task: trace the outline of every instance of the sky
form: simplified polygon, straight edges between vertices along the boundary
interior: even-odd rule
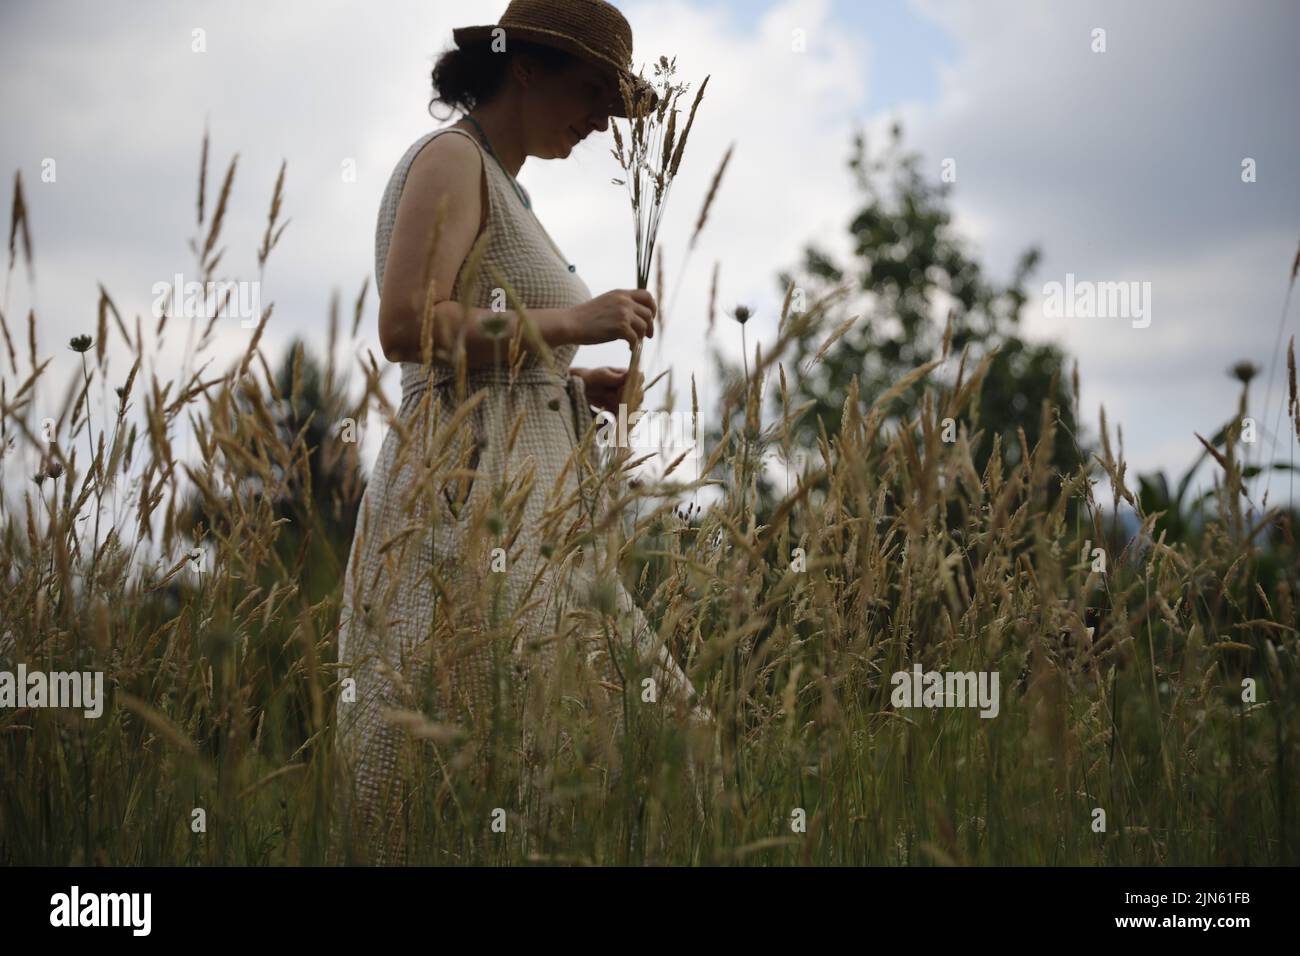
[[[675,54],[681,78],[710,81],[659,234],[671,297],[648,371],[670,369],[678,390],[695,374],[704,408],[716,407],[708,345],[740,358],[738,328],[720,319],[709,342],[706,319],[710,270],[719,263],[719,307],[747,304],[756,312],[746,334],[771,342],[782,300],[776,273],[797,266],[809,241],[847,261],[851,247],[846,225],[860,204],[846,162],[857,130],[873,144],[895,120],[935,181],[947,159],[957,172],[950,200],[956,227],[993,280],[1005,281],[1023,249],[1042,249],[1023,320],[1027,336],[1057,342],[1080,366],[1083,420],[1095,438],[1099,408],[1122,427],[1130,474],[1160,468],[1178,474],[1200,451],[1193,433],[1210,434],[1235,409],[1240,387],[1225,371],[1239,359],[1264,367],[1249,396],[1263,427],[1259,455],[1287,458],[1296,444],[1272,433],[1284,369],[1264,392],[1282,321],[1284,339],[1297,331],[1296,307],[1282,314],[1288,276],[1300,234],[1300,132],[1294,105],[1300,78],[1300,4],[1268,0],[1057,3],[1038,0],[630,0],[617,4],[632,25],[637,65]],[[101,282],[127,319],[149,315],[155,284],[191,270],[200,143],[210,133],[209,201],[233,154],[239,153],[221,271],[251,278],[277,173],[287,163],[283,214],[289,222],[263,276],[262,304],[276,303],[262,346],[274,357],[296,336],[322,344],[331,295],[350,304],[368,277],[371,285],[359,343],[346,350],[382,360],[376,325],[374,230],[379,199],[395,164],[412,141],[441,124],[427,113],[430,66],[457,26],[497,21],[504,0],[330,2],[22,1],[0,4],[0,166],[8,208],[15,170],[22,173],[35,256],[34,286],[20,266],[6,276],[2,311],[18,331],[32,308],[56,383],[80,373],[66,339],[93,331]],[[635,284],[631,211],[606,134],[593,135],[562,162],[530,158],[519,173],[539,217],[594,293]],[[1148,324],[1112,316],[1052,317],[1045,307],[1047,282],[1149,282]],[[736,149],[701,240],[681,272],[683,251],[716,168],[729,143]],[[232,360],[246,349],[251,332],[232,318],[218,327],[218,353]],[[626,364],[625,343],[582,348],[575,365]],[[173,337],[153,372],[169,378],[181,343]],[[125,378],[130,362],[115,344],[111,373]],[[391,401],[400,393],[396,368],[384,380]],[[60,406],[64,389],[49,388],[43,401]],[[1254,160],[1255,181],[1241,180],[1246,159]]]

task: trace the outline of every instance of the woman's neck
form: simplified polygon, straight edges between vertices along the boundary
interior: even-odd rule
[[[527,155],[521,136],[521,125],[504,112],[489,105],[472,111],[468,115],[477,121],[490,144],[491,150],[506,171],[513,177],[517,177]],[[461,121],[466,128],[477,134],[473,124],[467,118]]]

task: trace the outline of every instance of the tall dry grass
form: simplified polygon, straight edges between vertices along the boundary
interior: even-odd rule
[[[1057,420],[1049,404],[1039,409],[1042,440],[1007,467],[997,447],[982,474],[971,463],[982,434],[973,416],[986,365],[979,357],[945,356],[961,372],[946,385],[926,365],[881,396],[847,391],[842,432],[826,437],[773,513],[757,513],[751,444],[788,442],[798,408],[765,422],[759,395],[793,335],[826,319],[826,300],[792,315],[787,297],[778,340],[756,348],[746,385],[726,402],[747,412],[744,432],[727,431],[702,474],[726,474],[720,499],[701,511],[655,495],[663,488],[616,483],[627,454],[599,461],[586,478],[610,491],[613,517],[590,524],[718,720],[719,786],[694,789],[683,772],[691,740],[641,700],[633,663],[618,775],[609,778],[579,757],[539,772],[521,766],[511,746],[520,716],[503,711],[489,740],[487,784],[465,772],[461,737],[431,710],[392,715],[407,731],[397,818],[411,863],[1088,864],[1297,863],[1296,552],[1288,521],[1254,506],[1233,444],[1217,454],[1217,513],[1194,543],[1164,541],[1128,486],[1122,445],[1101,420],[1102,453],[1081,473],[1058,475],[1048,456]],[[33,416],[52,353],[31,316],[21,358],[5,315],[4,472],[0,669],[103,670],[112,698],[98,721],[54,709],[0,710],[0,863],[299,864],[325,861],[337,775],[333,754],[337,614],[347,542],[329,541],[323,505],[309,489],[312,457],[356,452],[309,444],[280,426],[275,411],[301,391],[280,388],[260,344],[270,306],[231,367],[214,371],[212,322],[193,327],[191,372],[177,382],[154,381],[140,320],[128,325],[105,290],[80,382],[67,393],[55,445],[43,440]],[[890,705],[890,675],[920,662],[925,668],[999,672],[1000,714],[990,720],[967,708],[900,710]],[[195,249],[203,276],[211,275],[235,171],[233,162]],[[354,407],[377,426],[392,414],[370,356],[358,363],[365,385]],[[929,382],[922,413],[904,423],[886,422],[883,408],[916,380]],[[1127,540],[1113,522],[1120,501],[1138,510],[1143,532]],[[1266,591],[1257,567],[1266,548],[1286,570]],[[582,742],[592,728],[560,706],[551,716]],[[135,358],[128,375],[109,375],[109,341]],[[25,236],[27,209],[17,180],[11,234]],[[281,178],[258,263],[275,244]],[[199,454],[185,461],[175,437],[192,424]],[[963,424],[956,442],[942,442],[938,422],[950,416]],[[1107,549],[1106,572],[1096,573],[1084,542]],[[598,594],[587,612],[608,627],[611,611]],[[31,455],[41,459],[37,481],[14,474]],[[1092,492],[1103,474],[1114,491],[1108,508]],[[342,483],[337,504],[354,507],[359,488]],[[120,389],[117,405],[92,399],[104,388]],[[1258,682],[1255,702],[1243,701],[1243,678]],[[190,553],[201,542],[208,556],[198,572]],[[206,520],[186,519],[196,495]],[[1288,410],[1300,435],[1300,406]]]

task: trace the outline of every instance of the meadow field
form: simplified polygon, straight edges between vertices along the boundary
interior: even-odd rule
[[[747,342],[746,367],[720,413],[698,409],[718,430],[698,465],[636,482],[619,478],[636,457],[629,449],[598,450],[590,433],[579,463],[586,486],[608,492],[612,512],[564,526],[553,559],[598,540],[717,720],[706,732],[687,728],[644,699],[638,661],[628,657],[618,754],[598,753],[591,714],[558,698],[549,716],[575,742],[566,759],[525,765],[516,746],[522,720],[504,688],[484,748],[486,776],[469,774],[469,737],[430,705],[432,687],[411,687],[410,707],[388,715],[408,731],[397,816],[411,864],[1049,865],[1294,864],[1300,861],[1297,562],[1292,513],[1258,501],[1259,468],[1242,461],[1247,383],[1222,432],[1204,441],[1210,492],[1191,522],[1173,496],[1158,510],[1132,482],[1116,422],[1096,421],[1100,447],[1063,470],[1054,449],[1076,440],[1050,400],[1023,412],[1039,439],[1006,445],[981,427],[978,403],[992,357],[949,347],[878,394],[849,383],[838,428],[796,454],[795,403],[772,415],[760,395],[785,391],[790,342],[824,330],[830,296],[799,302],[792,284],[775,338]],[[53,706],[0,708],[0,864],[295,865],[331,862],[329,834],[339,777],[333,746],[338,693],[337,628],[344,571],[365,475],[348,423],[384,427],[393,410],[378,382],[382,364],[359,343],[369,297],[333,311],[322,351],[266,355],[261,336],[275,314],[269,301],[236,360],[214,350],[213,328],[232,319],[123,316],[108,290],[73,342],[42,341],[40,316],[4,314],[0,671],[103,672],[108,703],[97,719]],[[899,706],[894,692],[917,671],[972,673],[993,681],[997,706]],[[510,545],[528,476],[502,475],[472,525],[487,547]],[[195,275],[213,278],[231,179],[201,186]],[[490,608],[490,588],[481,594],[495,661],[508,658],[512,621]],[[16,182],[9,262],[23,258],[29,212]],[[454,409],[433,409],[434,457],[455,435]],[[158,381],[158,357],[185,343],[185,377]],[[596,592],[584,612],[588,627],[611,629],[612,603]],[[77,378],[54,382],[46,365],[69,348],[77,355]],[[1283,427],[1300,435],[1293,351],[1287,351],[1290,403]],[[271,256],[282,220],[278,185],[259,259]],[[762,460],[788,461],[768,498],[758,492]],[[457,640],[450,616],[429,621],[432,644]],[[914,414],[892,415],[891,402],[912,389],[922,394]]]

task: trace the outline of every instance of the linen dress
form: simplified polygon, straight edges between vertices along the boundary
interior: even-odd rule
[[[413,732],[437,739],[445,725],[486,731],[503,698],[492,676],[509,671],[510,699],[525,726],[519,745],[525,755],[569,737],[539,726],[539,713],[553,713],[556,681],[579,682],[578,693],[566,692],[596,725],[616,736],[623,728],[620,670],[610,658],[611,617],[619,624],[613,635],[651,667],[664,702],[678,704],[677,713],[712,727],[714,721],[615,573],[605,565],[603,535],[567,551],[561,545],[600,519],[612,490],[582,493],[578,481],[594,460],[577,449],[594,422],[581,379],[567,373],[577,346],[553,347],[554,371],[530,353],[512,383],[505,367],[468,369],[465,400],[458,399],[452,368],[401,363],[402,397],[364,494],[345,576],[339,632],[340,680],[354,679],[354,699],[338,696],[336,748],[342,773],[336,816],[372,830],[395,813],[399,751]],[[439,134],[463,135],[479,149],[487,184],[486,246],[471,305],[501,308],[501,278],[528,309],[574,307],[593,295],[516,192],[508,175],[469,132],[451,126],[419,137],[396,165],[383,196],[376,227],[375,270],[380,290],[399,200],[413,160]],[[370,847],[371,858],[381,862],[399,853],[404,835],[391,833]],[[506,624],[509,651],[487,641],[484,614]],[[433,708],[422,706],[421,687],[435,687]],[[464,266],[450,295],[461,302]],[[392,711],[407,711],[406,725],[392,723]]]

